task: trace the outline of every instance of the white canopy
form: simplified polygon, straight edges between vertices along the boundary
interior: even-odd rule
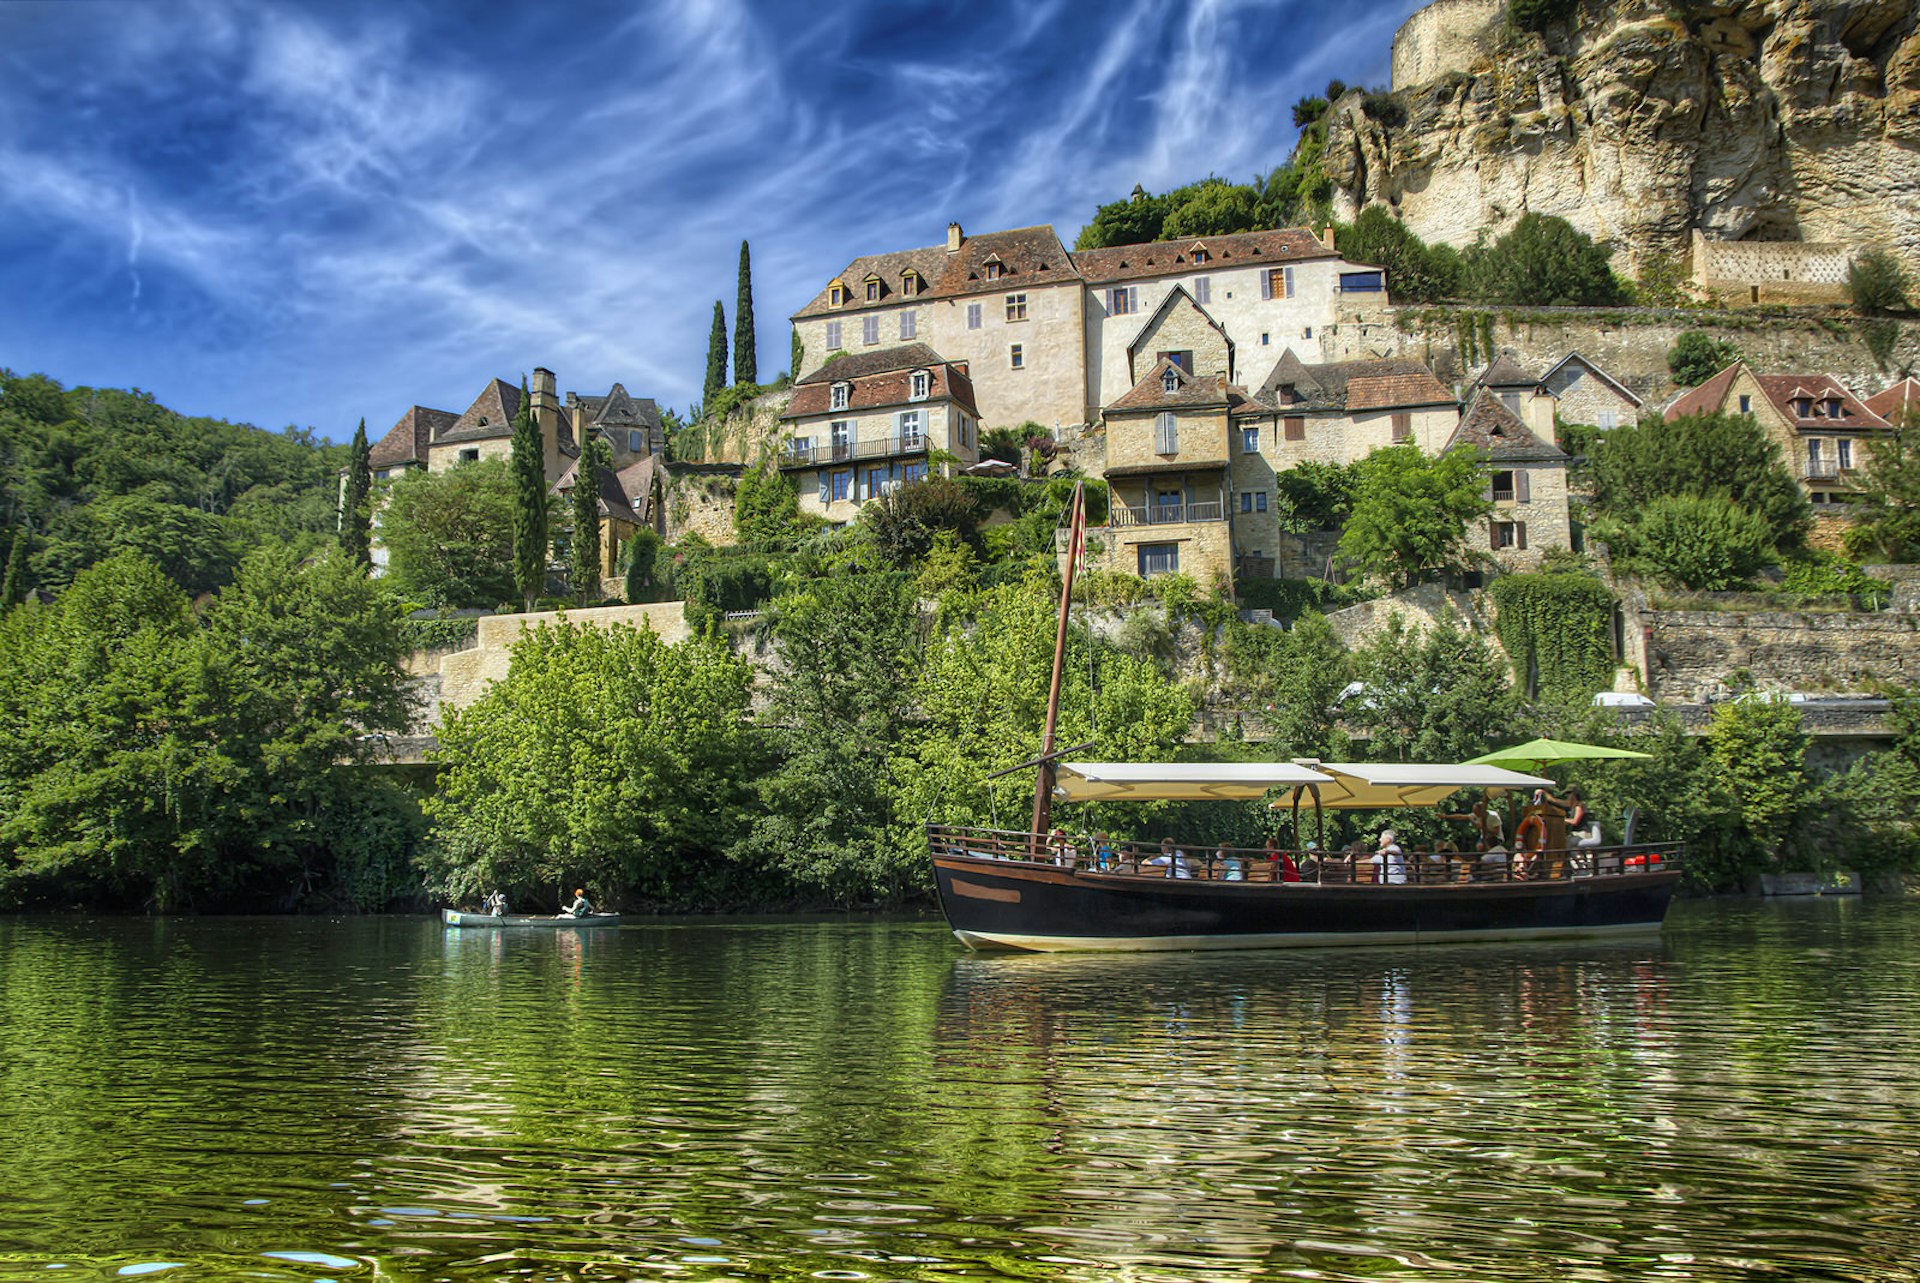
[[[1334,809],[1382,809],[1436,806],[1458,790],[1496,788],[1526,790],[1557,787],[1554,781],[1500,767],[1466,764],[1334,763],[1304,760],[1302,764],[1333,778],[1319,789],[1321,806]],[[1273,804],[1277,807],[1291,807],[1291,798]],[[1301,797],[1301,806],[1311,805],[1308,796]]]
[[[1312,783],[1326,789],[1336,784],[1332,777],[1296,763],[1075,763],[1060,763],[1056,777],[1056,794],[1068,801],[1113,800],[1259,800],[1268,790]]]

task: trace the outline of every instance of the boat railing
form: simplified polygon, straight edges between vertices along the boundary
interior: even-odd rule
[[[1681,843],[1635,843],[1629,846],[1558,849],[1493,855],[1408,849],[1402,858],[1404,879],[1396,883],[1384,865],[1372,863],[1373,851],[1270,851],[1264,848],[1192,848],[1178,845],[1170,854],[1153,843],[1116,841],[1103,843],[1080,834],[1038,844],[1029,832],[927,825],[930,850],[935,857],[983,859],[1048,865],[1084,874],[1236,882],[1290,882],[1285,865],[1291,859],[1301,884],[1373,884],[1384,876],[1388,885],[1426,886],[1494,882],[1537,882],[1634,875],[1679,870],[1684,859]]]

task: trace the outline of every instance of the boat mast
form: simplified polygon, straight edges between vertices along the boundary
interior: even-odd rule
[[[1050,828],[1052,792],[1055,780],[1054,749],[1071,599],[1076,567],[1083,550],[1085,531],[1085,509],[1084,482],[1076,481],[1070,503],[1068,555],[1064,570],[1043,742],[1039,759],[1032,823],[1033,844],[1036,852],[1044,845]]]

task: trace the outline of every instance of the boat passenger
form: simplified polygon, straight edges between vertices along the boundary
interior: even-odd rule
[[[1563,797],[1555,797],[1544,790],[1537,791],[1535,797],[1537,802],[1554,807],[1563,812],[1570,846],[1576,851],[1584,853],[1575,857],[1576,867],[1584,870],[1591,867],[1593,859],[1591,852],[1602,845],[1603,839],[1600,823],[1585,807],[1581,791],[1576,787],[1569,787]]]
[[[1291,854],[1284,851],[1274,851],[1277,857],[1279,880],[1286,882],[1299,882],[1301,878],[1301,867]],[[1318,849],[1318,843],[1310,840],[1306,845],[1306,861],[1310,863],[1316,858],[1314,854]],[[1277,844],[1270,838],[1269,849],[1274,850]]]
[[[1468,822],[1473,827],[1477,840],[1493,843],[1504,843],[1504,822],[1499,811],[1489,806],[1484,798],[1474,802],[1468,813],[1449,813],[1438,815],[1440,819]]]
[[[1221,880],[1232,881],[1244,881],[1246,876],[1245,861],[1233,856],[1233,849],[1228,842],[1224,841],[1219,844],[1216,854]]]
[[[507,916],[508,910],[507,901],[503,894],[496,889],[487,896],[483,902],[482,911],[487,914],[497,917]]]
[[[1398,845],[1395,830],[1385,828],[1378,837],[1378,850],[1368,861],[1373,867],[1373,881],[1379,883],[1404,884],[1407,880],[1405,856],[1403,849]]]
[[[594,911],[590,902],[587,898],[583,888],[576,888],[574,900],[556,917],[583,917],[591,915]]]
[[[1116,866],[1117,860],[1112,840],[1109,833],[1101,832],[1096,835],[1094,841],[1096,866],[1098,870],[1106,871]]]

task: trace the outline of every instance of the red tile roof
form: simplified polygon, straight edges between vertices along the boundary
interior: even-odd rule
[[[1890,424],[1896,425],[1909,415],[1920,411],[1920,379],[1909,376],[1865,401],[1865,408]]]
[[[1073,261],[1090,285],[1212,269],[1337,258],[1337,251],[1328,248],[1306,228],[1281,229],[1118,246],[1075,252]],[[1203,249],[1207,257],[1205,262],[1196,266],[1192,254]]]
[[[923,343],[908,347],[841,358],[795,386],[793,395],[782,419],[789,420],[839,413],[855,413],[949,399],[976,420],[979,416],[970,379],[965,370],[945,361]],[[911,395],[911,377],[915,371],[925,369],[930,375],[929,395],[916,401]],[[847,406],[837,410],[832,407],[832,388],[839,383],[849,384]]]
[[[1788,421],[1801,428],[1853,428],[1886,429],[1889,424],[1869,409],[1831,375],[1753,375],[1763,392]],[[1838,416],[1827,414],[1827,406],[1834,401],[1838,402]],[[1806,401],[1808,414],[1800,414],[1796,402]]]
[[[1232,403],[1236,394],[1244,402],[1245,394],[1218,375],[1195,375],[1189,373],[1169,358],[1162,358],[1131,390],[1104,408],[1107,413],[1154,412],[1166,410],[1227,407]],[[1170,370],[1175,374],[1175,388],[1170,392],[1165,388],[1165,376]]]
[[[460,417],[452,412],[416,406],[410,408],[386,435],[370,448],[370,466],[376,470],[416,464],[424,465],[434,433],[453,424]]]
[[[833,278],[847,288],[850,302],[837,307],[828,302],[831,282],[791,319],[859,312],[871,308],[896,306],[909,300],[901,292],[902,275],[911,269],[926,283],[917,298],[935,299],[994,292],[1017,292],[1024,286],[1048,285],[1081,279],[1072,258],[1050,226],[1045,225],[966,237],[957,251],[946,250],[945,245],[859,257]],[[879,299],[866,300],[866,281],[876,277]],[[998,276],[990,276],[990,264],[997,264]]]
[[[1486,387],[1475,392],[1443,452],[1461,445],[1470,445],[1478,448],[1494,461],[1564,461],[1567,456],[1558,446],[1541,440]]]
[[[1683,416],[1718,412],[1724,407],[1733,381],[1743,366],[1737,362],[1715,374],[1696,387],[1678,397],[1667,406],[1663,416],[1668,422]]]

